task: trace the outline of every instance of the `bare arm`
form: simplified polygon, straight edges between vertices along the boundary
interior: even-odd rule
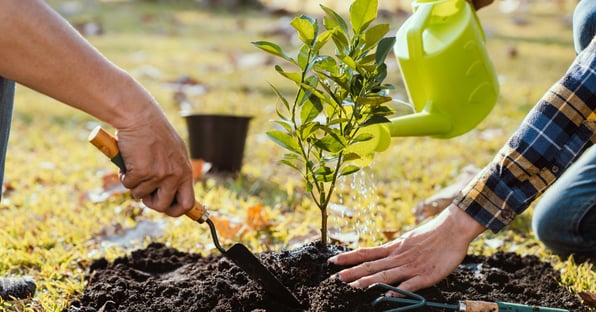
[[[147,206],[171,215],[181,215],[193,205],[194,199],[190,166],[185,145],[173,128],[152,96],[131,77],[104,57],[83,38],[63,19],[42,0],[7,0],[0,3],[0,76],[13,80],[96,117],[117,129],[120,148],[129,171],[121,177],[123,184],[131,190],[134,197],[142,199]],[[175,198],[176,204],[170,205]]]

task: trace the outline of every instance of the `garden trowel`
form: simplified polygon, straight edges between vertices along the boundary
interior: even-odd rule
[[[231,260],[264,288],[264,290],[273,296],[279,301],[287,304],[293,307],[302,307],[302,305],[294,295],[258,260],[254,254],[247,249],[244,245],[237,243],[227,250],[220,245],[215,227],[213,223],[209,218],[209,214],[205,206],[195,200],[195,205],[185,215],[200,224],[207,223],[210,229],[213,241],[217,249],[225,256]],[[116,138],[99,126],[89,134],[89,142],[93,144],[124,172],[126,171],[125,164],[119,150]]]
[[[389,291],[399,293],[402,297],[383,296],[376,299],[372,304],[374,306],[380,303],[398,303],[402,306],[394,309],[386,310],[384,312],[392,312],[407,311],[427,307],[441,309],[456,312],[569,312],[569,310],[563,309],[535,306],[504,302],[491,302],[471,300],[467,300],[461,301],[457,304],[439,303],[426,300],[423,296],[386,284],[380,283],[372,285],[367,289]]]

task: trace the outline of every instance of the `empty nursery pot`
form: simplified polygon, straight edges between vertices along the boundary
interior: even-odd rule
[[[248,116],[209,114],[192,114],[183,116],[187,124],[190,155],[192,159],[201,159],[212,164],[212,171],[217,172],[236,173],[240,171],[242,164],[245,142],[248,130],[249,122],[252,117]]]

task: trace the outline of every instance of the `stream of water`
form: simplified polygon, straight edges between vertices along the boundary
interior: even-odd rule
[[[354,248],[359,247],[360,244],[371,246],[379,243],[379,238],[380,230],[377,224],[380,217],[379,211],[377,190],[374,181],[374,174],[371,169],[372,164],[363,168],[359,171],[351,175],[341,177],[338,181],[335,192],[335,199],[331,204],[329,208],[329,218],[328,222],[330,230],[329,232],[332,239],[337,240]]]

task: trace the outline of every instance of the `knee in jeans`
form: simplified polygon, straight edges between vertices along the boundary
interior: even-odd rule
[[[543,242],[551,240],[551,237],[550,237],[553,233],[552,227],[549,223],[549,219],[542,217],[538,217],[534,216],[532,219],[532,229],[536,237]]]
[[[596,6],[592,0],[582,0],[577,5],[573,17],[573,29],[576,52],[578,53],[587,47],[593,39],[596,32]]]
[[[574,247],[571,242],[573,239],[569,237],[569,235],[564,228],[561,227],[560,220],[543,215],[535,216],[532,219],[532,229],[535,235],[548,249],[557,254],[562,255],[568,255]]]

